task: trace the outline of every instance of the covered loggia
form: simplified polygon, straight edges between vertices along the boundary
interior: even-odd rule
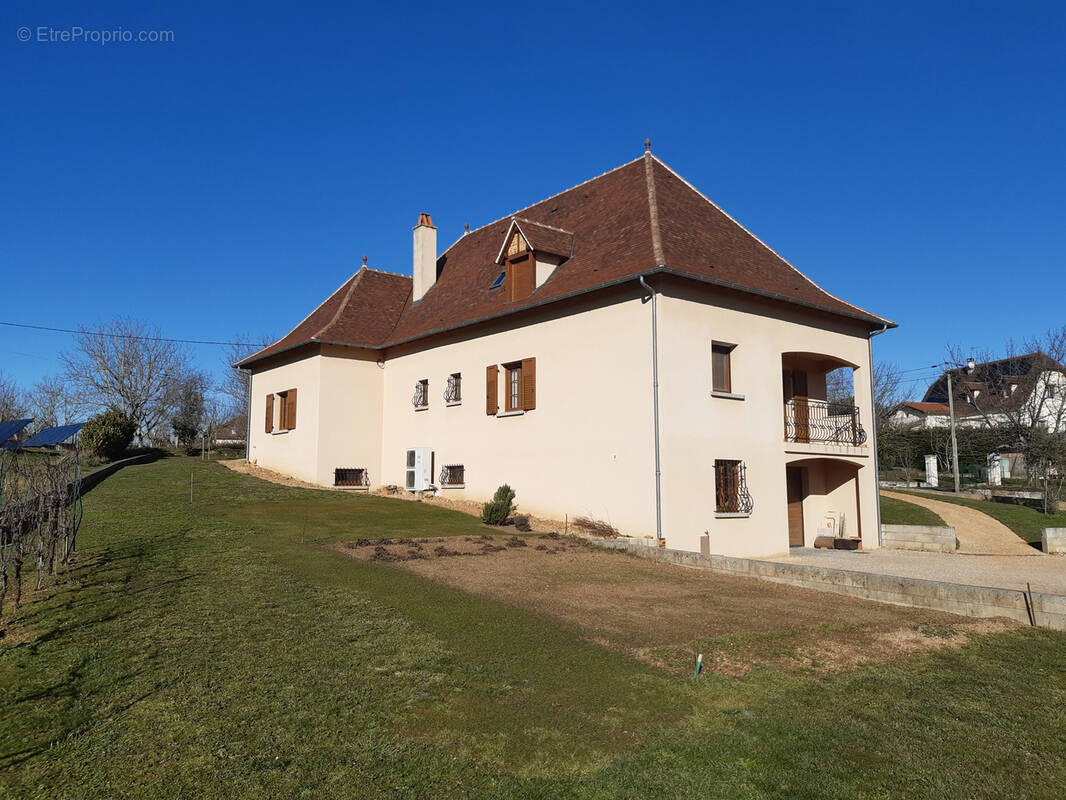
[[[782,378],[784,413],[785,440],[791,442],[860,446],[866,442],[867,434],[861,423],[859,409],[855,404],[855,364],[831,355],[805,352],[787,352],[782,354]]]
[[[841,458],[800,458],[786,463],[785,472],[789,547],[812,546],[819,535],[832,537],[836,539],[861,540],[859,472],[864,466],[853,461]]]

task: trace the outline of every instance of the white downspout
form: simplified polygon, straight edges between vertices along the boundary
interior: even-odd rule
[[[653,418],[654,440],[655,476],[656,510],[656,539],[661,542],[662,538],[661,464],[660,453],[659,394],[657,331],[657,294],[649,285],[642,274],[638,279],[642,287],[650,294],[652,318],[652,361],[653,383]]]
[[[871,399],[871,416],[873,431],[873,461],[875,469],[875,502],[878,546],[882,547],[882,530],[880,500],[880,487],[879,464],[876,399],[876,391],[874,383],[874,369],[872,343],[874,337],[884,333],[888,328],[887,322],[880,331],[872,331],[868,338],[868,346]]]

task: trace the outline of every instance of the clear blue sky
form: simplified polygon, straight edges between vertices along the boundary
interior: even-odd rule
[[[1066,322],[1066,96],[1066,3],[945,3],[619,4],[506,5],[256,3],[224,10],[215,3],[30,3],[14,0],[0,11],[3,171],[0,216],[1,320],[71,327],[132,314],[180,338],[229,339],[237,332],[282,335],[357,268],[364,252],[374,268],[410,272],[412,226],[421,210],[432,212],[442,248],[463,232],[634,158],[650,135],[655,153],[828,290],[898,321],[901,328],[877,339],[877,355],[909,368],[939,361],[948,342],[983,350]],[[69,336],[0,328],[0,371],[26,385],[60,370],[56,354],[71,343]],[[38,42],[37,27],[174,31],[172,43]],[[202,366],[218,372],[220,349],[193,349]],[[32,41],[19,42],[19,27],[30,28]]]

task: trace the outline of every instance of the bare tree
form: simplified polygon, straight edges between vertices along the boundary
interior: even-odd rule
[[[186,352],[175,343],[162,340],[160,332],[144,323],[126,318],[117,318],[95,333],[84,329],[78,334],[76,349],[64,356],[67,380],[76,389],[80,399],[95,409],[117,409],[128,415],[138,425],[138,437],[143,443],[151,432],[158,428],[169,412],[166,395],[174,380],[187,368],[188,358]]]
[[[206,374],[198,370],[189,369],[171,382],[164,400],[172,410],[171,426],[178,443],[188,447],[204,429],[206,420],[205,407],[206,395],[210,388],[210,381]]]
[[[9,420],[22,418],[26,416],[26,407],[24,395],[19,386],[12,380],[8,379],[0,372],[0,420]]]
[[[248,409],[250,384],[248,370],[239,369],[234,366],[238,362],[261,349],[263,345],[254,341],[253,337],[246,334],[237,334],[234,343],[229,346],[223,358],[224,372],[225,376],[220,386],[220,390],[230,402],[230,415],[246,414]]]
[[[73,394],[66,383],[58,377],[48,377],[37,383],[29,393],[27,399],[28,413],[34,420],[34,428],[39,431],[45,428],[69,423],[78,415],[79,407]]]
[[[887,422],[895,408],[902,399],[901,374],[897,364],[885,362],[875,362],[873,366],[873,394],[875,422],[881,427]],[[842,367],[827,373],[826,378],[827,400],[831,402],[854,404],[854,370],[849,367]]]

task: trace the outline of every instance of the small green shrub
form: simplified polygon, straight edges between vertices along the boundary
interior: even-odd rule
[[[492,500],[484,504],[481,517],[484,523],[492,525],[504,525],[517,506],[513,503],[516,493],[509,485],[504,484],[497,489]]]
[[[91,417],[81,430],[79,439],[82,448],[97,456],[111,460],[117,459],[128,449],[136,431],[136,423],[121,411],[110,410]]]

